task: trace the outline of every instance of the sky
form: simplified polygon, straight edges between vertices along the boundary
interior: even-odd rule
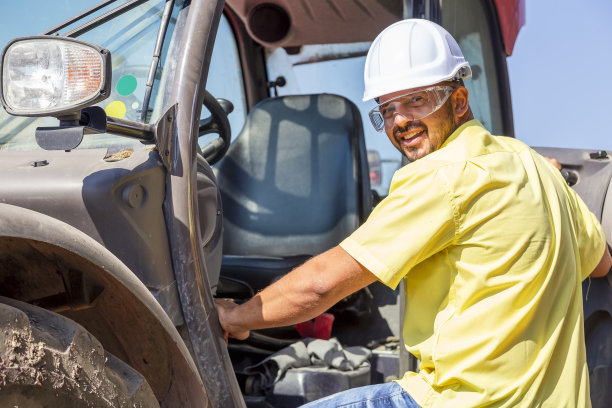
[[[526,23],[519,33],[512,56],[507,59],[509,71],[515,130],[515,136],[530,145],[612,150],[612,131],[609,124],[612,117],[612,48],[612,0],[526,0]]]

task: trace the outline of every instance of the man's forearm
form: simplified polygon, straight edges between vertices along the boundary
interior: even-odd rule
[[[376,277],[364,269],[340,247],[336,247],[314,258],[285,276],[259,293],[247,302],[230,310],[221,316],[224,327],[230,327],[235,330],[242,331],[295,324],[314,318],[327,310],[341,299],[373,282]]]
[[[312,288],[305,276],[312,275],[311,265],[305,264],[257,294],[252,299],[233,310],[232,322],[249,330],[290,325],[311,319],[322,313],[334,304],[331,297],[323,293],[319,293]]]

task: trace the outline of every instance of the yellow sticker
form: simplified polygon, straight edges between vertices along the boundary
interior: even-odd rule
[[[126,107],[124,103],[120,101],[114,101],[110,103],[109,104],[105,110],[107,115],[113,117],[123,119],[126,113]]]

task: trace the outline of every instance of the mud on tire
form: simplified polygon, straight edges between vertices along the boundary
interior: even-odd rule
[[[158,401],[144,378],[129,366],[110,354],[103,351],[101,343],[82,327],[73,321],[55,313],[12,299],[0,297],[0,407],[8,407],[125,407],[159,407]]]

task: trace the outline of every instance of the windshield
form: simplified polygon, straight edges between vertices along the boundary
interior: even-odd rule
[[[165,39],[160,61],[156,70],[150,100],[146,114],[142,114],[147,82],[152,63],[157,38],[166,5],[166,0],[119,0],[113,1],[87,0],[65,0],[59,1],[34,0],[21,2],[1,2],[0,13],[4,18],[0,31],[0,41],[3,46],[12,38],[48,33],[62,23],[91,9],[99,9],[58,30],[60,35],[69,35],[98,45],[110,50],[112,57],[112,89],[110,97],[98,104],[110,116],[140,122],[154,122],[163,112],[163,79],[169,76],[164,70],[168,47],[184,4],[184,0],[175,0]],[[56,118],[30,118],[9,116],[4,110],[0,110],[0,150],[30,150],[39,149],[35,139],[35,129],[40,126],[59,126]],[[136,149],[145,147],[139,141],[106,133],[98,135],[87,135],[79,148],[108,147],[110,153],[128,148]],[[106,21],[90,29],[89,23],[97,19]]]

